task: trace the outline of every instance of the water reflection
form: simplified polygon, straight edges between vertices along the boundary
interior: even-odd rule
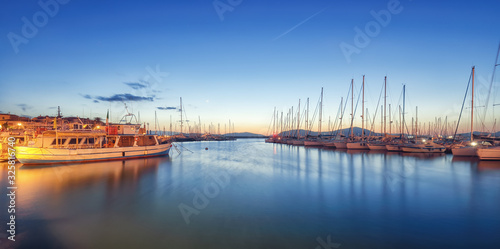
[[[213,248],[313,248],[317,245],[316,237],[330,235],[345,248],[419,248],[468,247],[497,245],[500,241],[495,232],[500,230],[500,167],[497,162],[478,161],[471,159],[455,159],[451,155],[437,154],[408,155],[395,152],[350,151],[265,143],[261,140],[239,140],[235,141],[188,143],[182,144],[190,151],[174,152],[169,157],[113,162],[44,167],[18,167],[20,237],[25,237],[19,245],[23,247],[67,247],[95,248],[109,245],[113,247],[176,248],[196,247]],[[205,187],[214,182],[213,174],[227,174],[228,181],[226,186],[210,197],[196,199],[196,191],[203,193]],[[179,209],[180,203],[196,208],[187,225]],[[6,187],[6,165],[0,173],[2,189]]]

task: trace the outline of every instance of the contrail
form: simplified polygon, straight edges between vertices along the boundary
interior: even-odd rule
[[[321,13],[327,9],[329,7],[325,7],[325,8],[312,15],[299,23],[293,27],[283,33],[272,40],[274,41],[291,32],[295,29],[311,19],[317,15]]]

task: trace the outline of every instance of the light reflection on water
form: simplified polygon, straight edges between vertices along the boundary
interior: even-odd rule
[[[127,248],[317,248],[319,238],[341,244],[341,248],[391,248],[493,247],[500,243],[500,163],[453,157],[449,155],[422,155],[323,149],[264,143],[263,140],[248,139],[235,141],[182,143],[186,149],[180,155],[172,149],[170,157],[111,162],[42,167],[17,167],[17,242],[9,244],[18,248],[31,247],[100,248],[120,247]],[[2,188],[1,205],[8,207],[6,198],[7,174],[6,164],[2,164],[0,183]],[[196,211],[185,217],[179,209],[181,204]],[[205,200],[194,197],[197,192],[203,193]],[[1,223],[6,224],[5,213],[3,210]],[[3,232],[2,243],[7,243]]]

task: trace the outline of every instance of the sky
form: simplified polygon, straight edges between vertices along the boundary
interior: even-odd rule
[[[30,116],[55,115],[59,105],[64,116],[97,117],[105,118],[109,108],[112,122],[118,122],[127,110],[141,117],[141,121],[153,124],[156,111],[160,127],[169,127],[171,117],[175,124],[179,119],[179,97],[183,99],[184,111],[192,126],[200,120],[204,126],[221,124],[221,129],[231,120],[237,132],[268,133],[275,108],[285,115],[293,105],[296,112],[300,98],[303,110],[306,99],[310,97],[311,117],[318,102],[322,86],[324,90],[323,126],[337,115],[341,98],[346,98],[352,78],[354,82],[354,103],[359,95],[363,75],[365,75],[365,103],[370,121],[374,116],[385,76],[387,76],[387,100],[392,106],[393,118],[397,113],[397,106],[402,105],[402,85],[406,85],[406,117],[415,117],[418,105],[418,122],[433,122],[438,118],[457,121],[471,71],[475,67],[475,120],[483,120],[490,131],[496,118],[500,118],[500,106],[492,106],[500,102],[499,79],[495,78],[490,92],[491,77],[500,40],[500,1],[444,1],[404,0],[372,1],[294,0],[287,1],[259,0],[112,1],[72,0],[7,0],[0,10],[0,99],[0,112]],[[360,102],[354,124],[361,127]],[[471,116],[463,114],[464,130]]]

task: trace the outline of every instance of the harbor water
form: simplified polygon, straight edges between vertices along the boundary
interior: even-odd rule
[[[500,243],[500,162],[463,158],[455,158],[451,155],[406,154],[368,151],[351,151],[265,143],[263,139],[240,139],[233,141],[179,143],[170,152],[170,156],[145,159],[65,165],[33,166],[16,165],[16,241],[7,240],[8,198],[7,163],[1,163],[0,180],[1,194],[0,211],[1,217],[0,248],[497,248]]]

